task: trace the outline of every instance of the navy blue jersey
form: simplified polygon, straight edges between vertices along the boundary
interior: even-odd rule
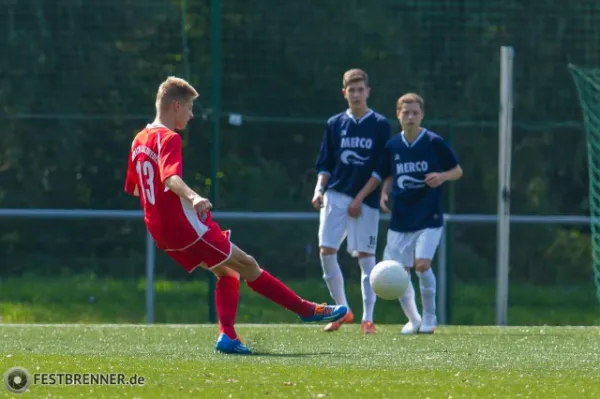
[[[385,145],[391,135],[391,126],[385,117],[371,110],[360,119],[356,120],[349,110],[331,117],[328,121],[316,164],[318,174],[326,174],[330,176],[327,189],[332,189],[354,198],[365,185],[372,175],[382,180],[375,170],[381,163],[384,155]],[[362,201],[367,206],[377,209],[379,208],[380,192],[377,188]]]
[[[439,135],[423,128],[416,140],[410,144],[405,138],[403,132],[392,137],[386,144],[385,157],[378,172],[382,178],[393,176],[393,182],[391,196],[393,200],[393,205],[390,229],[399,232],[407,232],[443,226],[442,195],[442,186],[431,188],[424,182],[426,174],[447,171],[457,166],[459,161],[456,155],[446,142]]]

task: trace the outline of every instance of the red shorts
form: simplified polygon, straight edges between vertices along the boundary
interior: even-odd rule
[[[230,230],[222,231],[219,225],[211,219],[206,225],[210,228],[193,243],[179,250],[166,250],[164,251],[190,274],[198,266],[208,269],[218,266],[227,261],[231,257],[232,249],[232,245],[230,241]]]

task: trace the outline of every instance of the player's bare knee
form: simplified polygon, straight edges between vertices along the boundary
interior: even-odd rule
[[[320,247],[320,254],[323,255],[332,255],[337,253],[337,251],[335,248],[325,247]]]
[[[238,256],[235,260],[232,266],[240,275],[241,278],[245,280],[252,281],[256,279],[261,274],[261,270],[255,258],[250,255],[244,254],[244,256]]]
[[[247,281],[253,281],[257,279],[260,275],[262,271],[258,265],[253,265],[255,266],[250,266],[242,269],[241,271],[240,269],[240,274],[241,278]]]
[[[254,266],[258,267],[258,263],[254,257],[248,254],[245,260],[250,266]]]
[[[217,278],[226,277],[233,277],[237,279],[241,278],[240,277],[240,274],[236,271],[224,265],[222,265],[211,269],[211,271]]]
[[[237,246],[233,245],[232,252],[230,260],[232,264],[231,267],[236,270],[241,267],[249,267],[257,264],[256,260],[250,255],[246,253]]]

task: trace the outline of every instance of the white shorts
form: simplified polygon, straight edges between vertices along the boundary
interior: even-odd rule
[[[319,246],[333,248],[338,250],[347,236],[347,250],[352,256],[357,257],[359,252],[375,254],[377,244],[379,221],[379,210],[375,209],[363,204],[361,209],[361,213],[358,218],[354,218],[348,215],[348,208],[352,201],[351,197],[341,193],[329,189],[324,195],[324,200],[323,207],[320,212],[320,222],[318,234]]]
[[[416,259],[433,259],[441,238],[443,227],[433,228],[425,229],[413,232],[408,232],[400,233],[392,230],[388,230],[386,246],[384,252],[384,260],[394,260],[406,267],[413,267]]]

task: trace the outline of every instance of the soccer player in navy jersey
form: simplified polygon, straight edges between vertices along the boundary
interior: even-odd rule
[[[376,263],[375,256],[378,234],[380,193],[378,187],[382,179],[375,170],[379,165],[384,152],[385,145],[391,134],[391,126],[385,117],[368,108],[367,102],[370,92],[368,75],[360,69],[350,69],[343,76],[343,87],[342,92],[350,107],[346,111],[333,116],[328,120],[316,164],[318,179],[312,203],[315,208],[320,209],[320,222],[318,236],[323,277],[329,289],[331,297],[337,305],[348,305],[345,293],[344,280],[338,261],[337,252],[345,238],[348,252],[357,259],[361,270],[361,283],[363,302],[363,315],[360,329],[365,335],[377,332],[373,323],[373,315],[376,297],[370,285],[369,276]],[[349,308],[346,316],[327,325],[324,331],[337,331],[343,323],[351,323],[355,317]]]
[[[405,266],[410,275],[410,268],[414,267],[419,279],[423,317],[419,314],[415,300],[415,292],[411,282],[399,302],[409,322],[402,328],[402,334],[433,333],[437,324],[435,300],[436,292],[436,279],[431,267],[431,262],[434,256],[442,234],[443,225],[442,198],[442,184],[447,181],[455,181],[461,178],[463,173],[456,155],[447,143],[437,134],[420,126],[424,113],[424,100],[418,95],[411,92],[400,97],[397,102],[397,116],[403,130],[388,141],[385,151],[385,159],[377,173],[384,179],[381,197],[381,209],[386,212],[390,212],[387,203],[391,193],[393,207],[384,255],[384,259],[392,259]]]

